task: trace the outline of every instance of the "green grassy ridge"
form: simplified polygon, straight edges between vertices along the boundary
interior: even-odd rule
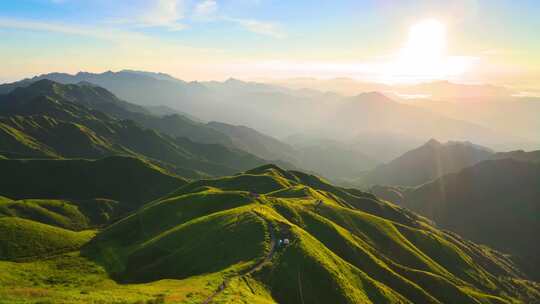
[[[381,258],[381,249],[374,250],[368,243],[350,232],[333,223],[329,220],[310,211],[302,210],[298,211],[302,218],[301,226],[335,253],[350,263],[367,272],[370,276],[407,296],[414,303],[434,303],[438,300],[442,303],[477,303],[475,298],[462,291],[460,287],[469,285],[445,270],[437,272],[438,267],[432,267],[431,271],[414,270],[414,274],[425,273],[423,280],[419,281],[417,276],[413,275],[409,272],[403,273],[400,268],[412,269],[395,263],[395,256],[404,253],[395,249],[390,251]],[[477,287],[492,293],[492,286],[485,287],[481,278],[474,282]],[[475,267],[467,271],[483,274],[483,270]],[[438,255],[432,255],[437,259],[430,263],[440,263],[441,259]],[[440,287],[444,287],[445,293],[439,293]],[[480,294],[486,294],[476,289],[470,288]],[[429,299],[433,295],[437,300]],[[426,293],[430,295],[426,299]]]
[[[169,195],[171,197],[191,192],[192,191],[203,186],[217,188],[224,190],[241,191],[247,191],[259,194],[267,193],[282,189],[285,187],[289,187],[293,185],[290,181],[282,178],[278,178],[267,175],[257,175],[243,174],[239,175],[219,178],[200,180],[190,183],[174,192]]]
[[[136,158],[115,156],[97,160],[74,159],[70,160],[0,160],[0,172],[11,172],[11,174],[0,177],[0,193],[15,199],[38,198],[65,199],[84,199],[105,198],[119,201],[125,204],[126,209],[136,208],[144,202],[152,200],[164,195],[185,183],[183,179],[168,174],[155,166]]]
[[[373,247],[375,253],[381,256],[381,254],[394,262],[411,268],[433,273],[444,277],[456,285],[474,284],[479,288],[493,289],[495,284],[485,274],[484,269],[475,267],[471,259],[455,246],[431,234],[429,238],[425,237],[429,232],[405,226],[385,220],[375,218],[362,212],[345,210],[332,210],[328,207],[320,212],[326,216],[355,234]],[[426,241],[426,244],[419,244],[419,240]],[[470,277],[471,273],[476,277]]]
[[[274,165],[266,165],[232,176],[204,180],[200,180],[189,184],[175,192],[171,193],[170,197],[186,193],[203,186],[216,187],[225,190],[238,190],[261,194],[265,194],[283,189],[300,185],[308,186],[312,189],[344,205],[367,211],[367,212],[409,224],[412,222],[422,220],[422,218],[410,213],[406,216],[403,216],[404,212],[399,208],[393,205],[379,201],[376,197],[368,193],[332,186],[330,183],[316,176],[297,171],[290,171],[284,170]]]
[[[29,220],[13,217],[0,217],[0,259],[7,260],[26,258],[35,258],[55,254],[62,252],[76,250],[91,239],[96,234],[92,231],[75,232]]]
[[[119,243],[108,237],[109,231],[92,241],[85,250],[85,254],[97,260],[113,273],[121,280],[145,282],[166,278],[185,278],[190,276],[223,271],[229,271],[238,272],[245,269],[265,252],[268,232],[261,219],[252,212],[253,207],[245,206],[193,219],[140,241]],[[114,225],[121,226],[125,223]]]
[[[395,292],[387,288],[382,284],[371,279],[364,273],[356,268],[351,266],[338,257],[314,238],[302,230],[293,228],[292,233],[296,241],[278,256],[280,262],[274,267],[260,274],[261,280],[271,286],[271,292],[276,301],[282,303],[297,303],[301,302],[310,303],[411,303]]]
[[[129,216],[121,220],[116,224],[104,230],[95,241],[111,239],[120,241],[115,243],[113,247],[133,247],[134,244],[141,243],[156,237],[163,232],[195,219],[215,213],[248,205],[251,201],[246,192],[225,192],[218,190],[207,190],[199,192],[193,193],[171,198],[156,201],[145,206],[136,213]],[[123,251],[118,248],[118,252]]]
[[[101,87],[87,83],[69,84],[62,84],[46,79],[33,82],[26,87],[22,86],[12,91],[11,95],[20,100],[26,100],[35,98],[41,95],[51,96],[52,98],[66,100],[86,107],[91,109],[98,110],[121,119],[128,119],[136,121],[147,128],[154,129],[162,133],[167,134],[173,137],[179,137],[188,138],[194,141],[204,143],[218,143],[228,147],[233,147],[233,142],[229,137],[216,129],[199,122],[194,121],[185,116],[176,114],[159,117],[153,115],[144,107],[121,100],[109,91]]]
[[[8,203],[13,202],[13,200],[9,198],[4,196],[0,196],[0,203]]]
[[[495,275],[513,274],[514,277],[527,277],[515,264],[511,256],[504,254],[484,245],[479,245],[463,238],[456,234],[446,230],[441,236],[460,248],[464,252],[468,255],[473,258],[474,262],[489,270],[489,272]]]
[[[165,277],[182,278],[190,276],[227,270],[231,268],[237,272],[247,269],[255,260],[263,256],[265,247],[266,236],[264,223],[247,209],[243,211],[237,210],[230,210],[194,220],[168,231],[156,238],[141,245],[131,256],[127,265],[126,277],[133,279],[141,279],[145,280]],[[153,259],[153,263],[140,269],[141,262],[147,261],[149,257]],[[198,238],[192,238],[196,234]]]
[[[111,220],[120,214],[121,209],[117,201],[102,199],[78,200],[70,200],[33,199],[14,201],[2,201],[0,198],[0,216],[9,216],[27,219],[46,224],[66,229],[77,231],[105,225]]]
[[[367,273],[375,280],[382,283],[416,303],[438,303],[436,299],[432,297],[418,286],[411,281],[397,274],[369,251],[363,248],[367,245],[345,229],[320,216],[312,213],[303,216],[304,230],[312,235],[329,249],[344,260]]]
[[[16,116],[17,122],[12,116],[0,120],[6,125],[17,132],[22,139],[29,138],[26,142],[36,141],[35,147],[51,152],[37,154],[50,156],[80,158],[99,158],[109,155],[115,155],[126,154],[140,158],[153,159],[172,164],[179,168],[179,172],[190,178],[199,177],[197,170],[203,171],[208,170],[210,174],[223,173],[233,173],[233,169],[201,159],[189,153],[176,144],[173,139],[148,129],[144,129],[130,121],[118,121],[100,113],[91,113],[87,115],[62,115],[55,113],[46,113],[46,116],[37,111],[37,114],[22,116]],[[35,154],[23,150],[25,157],[36,158]],[[15,141],[15,144],[6,146],[7,151],[12,151],[12,146],[16,147],[20,144]]]
[[[349,189],[332,185],[327,181],[317,176],[297,171],[290,171],[300,183],[307,185],[314,189],[324,191],[331,194],[334,200],[340,201],[344,201],[346,206],[362,210],[374,215],[380,216],[386,218],[408,225],[412,224],[418,221],[423,221],[422,218],[410,213],[406,214],[402,208],[398,208],[391,204],[383,202],[377,198],[372,194],[354,189]]]
[[[51,148],[41,143],[31,136],[5,123],[0,118],[0,150],[7,155],[20,155],[28,157],[59,157],[59,155]]]
[[[73,122],[57,119],[47,116],[19,116],[15,118],[4,119],[3,122],[22,132],[27,136],[35,139],[40,147],[45,147],[47,156],[53,154],[58,156],[70,158],[70,157],[93,158],[104,156],[116,153],[120,153],[120,150],[115,148],[111,142],[104,137],[100,136],[90,128],[79,122]],[[49,150],[53,152],[47,152]]]
[[[292,245],[277,252],[270,263],[249,277],[263,287],[261,301],[277,301],[281,303],[296,303],[303,300],[307,303],[496,303],[525,303],[536,296],[540,290],[535,284],[519,279],[521,275],[517,266],[504,256],[430,226],[429,222],[407,211],[357,190],[332,187],[321,179],[293,171],[286,171],[274,166],[265,166],[235,176],[197,181],[186,185],[166,197],[146,205],[137,212],[108,228],[85,247],[86,254],[100,263],[121,279],[144,281],[209,273],[238,274],[261,256],[268,246],[268,228],[253,213],[261,217],[275,229],[278,238],[288,237],[293,240]],[[238,258],[230,260],[214,258],[221,252],[233,252]],[[226,226],[235,227],[245,241],[240,243]],[[219,299],[225,301],[241,291],[230,290]],[[372,200],[383,207],[372,214]],[[236,285],[245,288],[246,282],[238,276]],[[195,261],[187,266],[184,260]],[[225,224],[237,221],[237,225]],[[238,218],[253,219],[243,221]]]

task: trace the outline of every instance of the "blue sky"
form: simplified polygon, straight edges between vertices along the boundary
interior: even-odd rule
[[[0,81],[13,80],[31,75],[56,71],[64,72],[118,70],[125,68],[167,72],[183,79],[208,79],[312,76],[317,77],[352,77],[364,80],[396,80],[396,74],[403,75],[402,79],[426,77],[497,83],[518,82],[536,86],[535,79],[540,79],[540,39],[536,30],[540,27],[540,4],[536,1],[468,0],[446,1],[375,0],[371,1],[183,0],[12,0],[0,1]],[[416,75],[409,69],[396,71],[396,59],[410,38],[412,26],[425,20],[436,20],[444,26],[445,48],[440,67],[443,71],[449,62],[460,62],[464,67],[464,72],[445,71]],[[415,65],[414,58],[407,58],[411,66]],[[426,41],[414,47],[425,47]],[[434,39],[428,35],[425,40]]]

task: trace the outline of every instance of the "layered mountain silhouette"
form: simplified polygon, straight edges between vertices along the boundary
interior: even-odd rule
[[[494,97],[481,99],[470,96],[463,96],[459,98],[436,100],[428,99],[420,100],[416,100],[410,103],[417,106],[452,118],[488,126],[492,129],[504,134],[517,134],[522,138],[538,142],[538,135],[536,130],[540,129],[540,121],[537,119],[540,112],[540,98],[530,97]],[[529,149],[536,149],[539,145],[527,145],[526,140],[522,143],[520,148]]]
[[[105,91],[88,85],[63,85],[47,80],[41,80],[23,88],[16,89],[7,95],[0,96],[0,122],[3,140],[0,149],[5,156],[28,157],[47,157],[58,158],[67,157],[98,158],[110,155],[122,154],[145,158],[156,162],[182,176],[191,177],[210,175],[228,174],[265,163],[264,160],[241,150],[213,144],[200,144],[181,137],[174,137],[144,127],[139,123],[123,118],[144,115],[150,122],[154,117],[138,112],[129,112],[128,108],[137,107],[120,101]],[[112,116],[99,111],[114,108]],[[96,91],[105,98],[100,99],[92,97]],[[200,151],[209,150],[204,156]],[[217,149],[221,153],[212,153]]]
[[[8,92],[18,86],[23,86],[40,79],[49,79],[62,83],[70,83],[89,82],[107,89],[122,99],[144,106],[154,106],[165,105],[193,115],[207,121],[217,121],[237,125],[245,125],[275,137],[284,137],[296,133],[317,132],[322,139],[348,140],[366,132],[391,133],[398,130],[406,137],[416,137],[423,141],[433,137],[443,140],[456,140],[469,141],[503,150],[520,148],[517,144],[533,144],[533,140],[521,138],[519,133],[496,132],[485,126],[480,125],[474,120],[468,122],[449,118],[420,107],[396,102],[378,93],[365,93],[350,97],[310,90],[288,89],[280,86],[248,82],[232,79],[222,82],[185,82],[163,74],[131,71],[121,71],[96,74],[82,72],[74,75],[57,73],[43,75],[15,83],[0,86],[0,92]]]
[[[315,172],[322,174],[326,177],[335,181],[339,181],[351,179],[355,179],[362,175],[367,171],[372,169],[380,163],[377,158],[371,157],[365,154],[363,146],[359,145],[354,145],[332,140],[309,140],[295,145],[297,152],[297,162],[299,167],[309,169]]]
[[[414,84],[394,85],[390,85],[378,83],[362,82],[349,78],[344,77],[331,79],[318,79],[306,77],[307,78],[299,78],[287,79],[273,82],[283,86],[297,89],[306,88],[317,90],[334,92],[346,95],[353,96],[364,92],[375,91],[391,94],[398,96],[407,96],[411,97],[418,96],[426,96],[436,100],[452,100],[466,98],[482,99],[489,98],[508,98],[517,93],[516,91],[505,87],[486,84],[471,84],[455,83],[443,80]]]
[[[383,185],[406,186],[417,186],[435,179],[448,173],[453,173],[492,157],[495,153],[489,149],[484,147],[478,146],[468,142],[453,142],[441,143],[433,138],[423,145],[406,153],[386,164],[379,166],[365,175],[360,179],[360,183],[364,185]]]

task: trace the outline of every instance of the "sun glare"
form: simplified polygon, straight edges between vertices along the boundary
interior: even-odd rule
[[[394,62],[389,65],[386,78],[387,82],[415,82],[439,79],[458,75],[464,72],[467,68],[470,62],[466,58],[460,57],[451,57],[447,55],[447,33],[446,26],[441,22],[435,19],[427,19],[419,22],[410,27],[405,45],[399,51]]]
[[[410,27],[408,39],[406,46],[402,49],[401,53],[402,59],[408,60],[416,63],[429,61],[428,62],[440,61],[444,55],[446,50],[446,30],[443,24],[436,20],[430,19],[418,23]]]

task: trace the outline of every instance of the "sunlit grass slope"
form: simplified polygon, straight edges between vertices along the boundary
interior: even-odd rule
[[[48,256],[64,252],[76,250],[94,236],[94,232],[90,231],[75,232],[68,230],[28,220],[15,217],[0,217],[0,260],[10,260],[24,258],[32,258],[44,256]]]
[[[143,304],[164,303],[188,303],[192,304],[201,303],[206,295],[212,292],[220,282],[222,276],[216,275],[209,275],[202,277],[193,277],[183,280],[163,280],[145,284],[119,284],[112,280],[103,268],[74,252],[46,259],[23,263],[17,262],[0,261],[0,302],[4,304],[37,303],[45,304],[68,303],[106,303],[129,304],[139,303]],[[250,300],[247,286],[238,289],[248,296],[246,300]]]
[[[81,230],[104,225],[106,224],[118,214],[119,203],[116,201],[105,199],[73,200],[33,199],[13,201],[0,199],[0,216],[7,216],[23,218],[54,226],[72,230]]]
[[[508,257],[435,228],[428,221],[412,213],[357,190],[336,187],[317,177],[294,171],[286,171],[274,166],[265,166],[235,176],[192,182],[160,200],[147,204],[137,212],[104,230],[83,249],[84,255],[102,265],[115,279],[125,282],[150,282],[161,279],[182,279],[213,274],[231,278],[227,288],[215,298],[215,302],[234,303],[246,297],[253,301],[291,303],[529,303],[540,297],[538,285],[525,280],[525,276]],[[292,244],[271,251],[272,238],[289,238]],[[264,257],[271,259],[263,268],[248,275],[242,275]]]

